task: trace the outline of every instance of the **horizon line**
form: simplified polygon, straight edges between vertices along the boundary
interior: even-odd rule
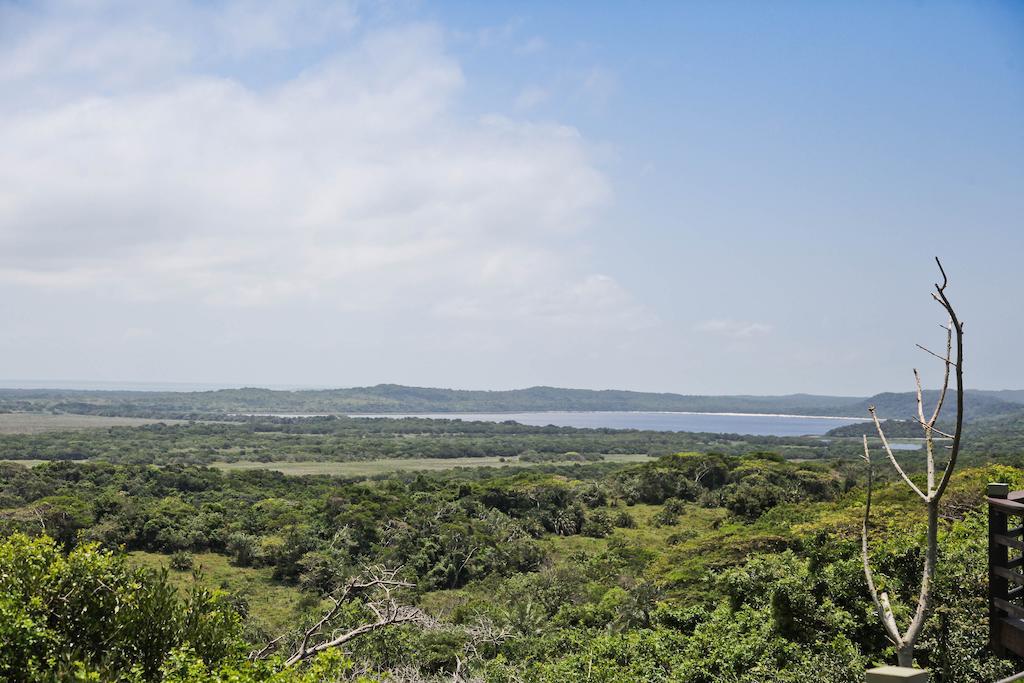
[[[135,391],[147,393],[190,393],[250,389],[274,391],[338,391],[386,386],[452,391],[501,393],[523,391],[540,388],[575,391],[605,392],[609,391],[642,394],[663,394],[686,397],[768,398],[799,396],[809,396],[844,399],[863,399],[888,393],[900,394],[912,392],[887,390],[864,395],[819,393],[808,391],[802,391],[774,394],[732,393],[681,393],[677,391],[664,391],[610,388],[598,389],[537,384],[525,387],[497,389],[463,388],[403,384],[392,382],[344,386],[320,384],[265,384],[218,382],[89,380],[56,379],[52,380],[0,379],[0,391],[9,390],[98,391]],[[998,389],[972,388],[965,391],[1001,392],[1006,391],[1023,391],[1019,389],[1002,388]]]

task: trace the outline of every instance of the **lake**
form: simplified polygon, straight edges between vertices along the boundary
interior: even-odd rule
[[[725,433],[766,436],[788,436],[821,435],[834,428],[867,420],[857,418],[721,413],[596,411],[592,412],[565,412],[384,414],[364,415],[351,414],[352,417],[414,417],[496,422],[513,421],[526,425],[541,426],[551,425],[584,428],[600,428]]]

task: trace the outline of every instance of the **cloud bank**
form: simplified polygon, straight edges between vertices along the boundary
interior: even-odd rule
[[[571,126],[518,119],[498,112],[467,113],[460,101],[468,86],[459,62],[446,51],[444,29],[432,24],[363,25],[358,8],[332,3],[235,3],[188,6],[80,2],[63,5],[4,6],[0,24],[6,26],[0,63],[0,284],[7,291],[91,291],[106,301],[183,302],[226,309],[309,305],[333,314],[410,312],[459,325],[504,323],[596,329],[640,324],[644,314],[613,279],[586,267],[584,230],[611,197],[609,183],[592,161],[586,140]]]

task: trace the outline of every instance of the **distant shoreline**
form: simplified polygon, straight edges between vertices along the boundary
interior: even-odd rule
[[[251,413],[231,413],[235,415],[257,417],[325,417],[342,415],[355,418],[394,418],[415,417],[448,419],[452,416],[475,415],[506,415],[583,414],[605,413],[624,414],[693,415],[745,417],[762,417],[835,420],[872,421],[870,417],[864,417],[775,413],[710,412],[692,411],[619,410],[517,410],[511,411],[492,410],[488,411],[432,411],[419,413],[413,412],[401,412],[389,413],[381,412],[365,413],[343,412],[301,413],[269,412]]]

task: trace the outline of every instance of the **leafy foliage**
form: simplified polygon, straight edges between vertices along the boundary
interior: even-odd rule
[[[856,680],[867,666],[892,660],[892,648],[882,639],[863,586],[856,534],[863,494],[849,463],[789,462],[768,452],[743,455],[681,453],[629,468],[586,465],[549,471],[458,472],[357,481],[259,471],[229,474],[197,466],[52,462],[30,469],[0,464],[0,523],[8,535],[0,549],[0,675],[15,681],[53,680],[275,681],[354,680],[371,673],[397,680],[451,680],[455,671],[489,681],[837,681]],[[983,482],[999,478],[1024,487],[1024,475],[1012,468],[995,466],[960,473],[950,489],[936,609],[926,625],[918,657],[938,681],[987,681],[1009,672],[1010,665],[987,653],[984,514],[978,509]],[[280,634],[289,642],[320,613],[324,597],[369,563],[398,566],[415,586],[407,598],[436,619],[430,627],[404,626],[353,641],[346,657],[331,652],[306,665],[284,669],[279,660],[248,662],[246,653]],[[919,575],[921,521],[903,489],[882,484],[875,494],[879,520],[872,562],[900,612],[912,603]],[[267,632],[247,593],[225,593],[201,574],[149,572],[134,566],[121,549],[164,553],[165,563],[181,567],[212,552],[231,559],[233,572],[256,572],[292,597],[286,633]],[[367,617],[365,608],[354,604],[339,628]]]

